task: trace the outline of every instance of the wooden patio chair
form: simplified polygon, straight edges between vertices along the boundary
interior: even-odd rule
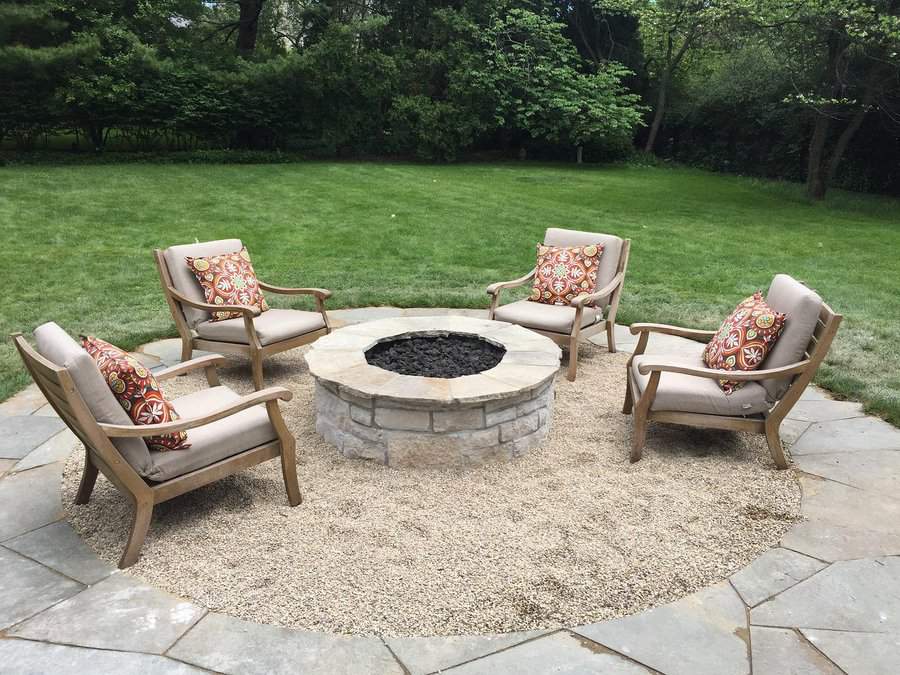
[[[317,312],[288,309],[271,309],[260,314],[256,309],[245,306],[212,305],[207,303],[201,286],[185,261],[186,257],[205,257],[240,251],[243,245],[239,238],[176,246],[153,251],[162,287],[182,342],[182,361],[190,360],[193,349],[248,356],[251,363],[253,382],[256,389],[263,389],[263,361],[264,357],[310,343],[330,332],[330,326],[323,302],[332,295],[329,290],[316,288],[287,288],[275,286],[259,281],[259,288],[266,292],[285,295],[313,295],[315,300]],[[240,311],[241,318],[210,322],[210,311]]]
[[[209,388],[172,400],[180,419],[166,424],[134,425],[109,388],[92,358],[55,323],[47,323],[35,329],[36,351],[20,333],[11,336],[30,374],[55,411],[86,447],[83,475],[74,503],[83,505],[89,501],[99,471],[134,503],[134,514],[130,534],[118,567],[127,568],[137,561],[156,505],[270,459],[280,458],[289,504],[294,507],[302,501],[296,474],[295,440],[283,421],[277,400],[289,401],[293,394],[283,387],[271,387],[244,397],[219,384],[216,369],[226,358],[210,354],[153,374],[160,381],[197,369],[205,369]],[[163,452],[149,450],[142,437],[188,430],[189,449]]]
[[[536,269],[515,280],[494,283],[486,288],[491,298],[489,318],[521,325],[550,338],[569,351],[568,380],[576,380],[579,338],[589,337],[605,329],[609,352],[616,352],[614,326],[630,252],[630,240],[611,235],[555,228],[548,228],[543,243],[548,246],[583,246],[591,244],[603,244],[603,250],[598,268],[596,293],[577,298],[570,306],[556,306],[525,300],[499,305],[500,296],[502,289],[523,286],[534,278]]]
[[[660,324],[637,323],[631,326],[631,333],[640,336],[634,352],[627,365],[627,385],[623,413],[634,413],[631,462],[640,461],[649,421],[765,434],[772,458],[777,467],[784,470],[788,465],[779,434],[780,424],[801,396],[827,354],[842,319],[814,291],[787,275],[779,274],[774,279],[765,298],[773,309],[787,314],[786,327],[758,371],[731,371],[708,369],[702,359],[703,350],[716,331],[686,329]],[[695,353],[677,356],[651,355],[644,354],[650,333],[670,335],[686,338],[696,343]],[[719,379],[745,382],[744,386],[727,396],[717,384]]]

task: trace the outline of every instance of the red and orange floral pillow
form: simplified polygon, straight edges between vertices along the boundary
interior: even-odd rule
[[[215,305],[247,305],[265,313],[269,308],[261,290],[246,247],[239,251],[210,257],[186,257],[187,264],[197,278],[203,289],[207,303]],[[241,313],[230,311],[212,312],[211,321],[219,321],[242,317]]]
[[[141,364],[131,356],[117,347],[97,338],[89,336],[82,336],[82,346],[95,362],[113,394],[135,425],[144,425],[171,422],[180,418],[172,405],[164,396],[155,377]],[[181,450],[190,448],[185,431],[143,438],[150,450],[162,451]]]
[[[703,352],[703,360],[707,367],[720,370],[737,370],[750,371],[758,369],[765,359],[783,330],[787,315],[774,311],[766,302],[758,290],[754,295],[743,300],[723,323]],[[719,385],[728,396],[746,383],[729,380],[719,380]]]
[[[535,276],[529,300],[546,304],[568,306],[578,296],[592,293],[596,290],[597,270],[603,249],[601,244],[572,247],[552,246],[537,244],[537,260]]]

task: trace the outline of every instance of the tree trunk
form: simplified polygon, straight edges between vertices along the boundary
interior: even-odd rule
[[[257,41],[259,18],[264,0],[239,0],[239,6],[240,10],[237,34],[237,38],[236,47],[239,54],[248,54],[254,51]]]
[[[106,135],[102,126],[94,123],[88,123],[85,128],[86,135],[87,135],[95,152],[101,152],[105,146]]]
[[[872,77],[864,92],[861,102],[861,107],[856,112],[844,130],[839,137],[828,163],[827,184],[831,184],[836,176],[841,161],[851,140],[861,126],[874,99],[875,87],[873,83],[878,77],[876,72]]]
[[[582,145],[578,145],[576,149],[576,160],[577,164],[582,164],[583,162],[583,147]]]
[[[807,177],[806,185],[808,198],[815,200],[823,200],[827,187],[825,167],[825,147],[831,120],[826,114],[817,114],[813,133],[809,147]]]
[[[664,116],[668,93],[669,79],[669,75],[667,74],[661,78],[656,107],[653,120],[651,124],[650,130],[645,144],[644,151],[648,153],[652,153]]]

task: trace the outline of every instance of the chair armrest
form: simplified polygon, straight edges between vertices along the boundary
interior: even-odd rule
[[[200,417],[184,418],[172,422],[147,425],[115,425],[103,423],[98,423],[99,428],[110,438],[124,437],[146,437],[172,433],[182,431],[201,426],[223,419],[243,410],[269,401],[278,400],[289,401],[292,397],[291,391],[283,387],[270,387],[245,396],[233,403],[216,409],[206,415]]]
[[[488,286],[486,290],[487,294],[492,295],[497,295],[503,289],[516,287],[524,285],[527,281],[534,277],[536,270],[532,269],[529,273],[515,280],[496,282]]]
[[[216,305],[198,302],[186,297],[171,286],[167,286],[166,291],[179,302],[194,308],[209,312],[238,312],[246,317],[253,318],[261,313],[259,308],[245,305]]]
[[[204,356],[192,359],[164,369],[155,373],[154,376],[159,382],[200,368],[214,368],[224,364],[228,361],[224,356],[213,354],[209,354]]]
[[[810,364],[809,359],[785,366],[776,368],[750,371],[734,370],[723,370],[693,367],[684,364],[660,362],[641,363],[638,369],[641,374],[646,375],[654,371],[663,372],[671,372],[710,379],[740,381],[755,381],[780,378],[798,374],[806,370]]]
[[[154,375],[158,381],[163,381],[170,378],[181,375],[200,368],[204,368],[207,381],[210,387],[219,386],[220,382],[216,369],[219,365],[224,365],[227,361],[226,357],[216,354],[209,354],[170,367],[157,372]]]
[[[584,306],[585,304],[595,302],[611,294],[618,286],[622,284],[624,277],[624,273],[617,273],[611,281],[607,285],[593,293],[580,295],[573,299],[570,304],[575,307]]]
[[[313,295],[318,298],[324,300],[332,297],[332,293],[329,289],[313,288],[291,288],[275,286],[258,280],[259,287],[263,290],[277,294],[290,295]]]
[[[683,328],[664,324],[644,323],[635,323],[630,326],[630,331],[632,335],[636,335],[640,333],[657,333],[671,335],[691,339],[696,341],[707,342],[715,335],[717,331],[702,330]]]

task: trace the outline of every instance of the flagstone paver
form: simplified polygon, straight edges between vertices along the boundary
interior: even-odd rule
[[[648,666],[671,675],[742,675],[751,673],[747,641],[749,636],[745,606],[730,584],[722,582],[671,604],[651,609],[635,615],[572,629],[578,633]]]
[[[36,416],[59,417],[57,413],[49,403],[48,403],[35,410],[32,414]]]
[[[802,455],[795,458],[796,465],[805,472],[860,489],[882,494],[889,497],[900,497],[900,452],[893,450],[875,450],[850,453],[835,453]]]
[[[7,628],[81,591],[82,585],[12,551],[0,546],[0,630]]]
[[[60,519],[63,514],[60,498],[59,487],[62,470],[62,463],[56,463],[5,476],[0,483],[0,542],[22,534]]]
[[[869,492],[817,477],[801,475],[800,480],[803,493],[801,512],[807,520],[796,525],[786,533],[781,542],[784,547],[827,561],[900,554],[900,500]]]
[[[900,672],[900,633],[884,634],[860,633],[838,631],[805,630],[801,631],[811,643],[848,674],[853,675],[894,675]]]
[[[201,608],[151,587],[123,574],[114,574],[79,594],[18,625],[10,634],[31,639],[89,647],[162,654],[195,623],[201,618],[204,612]]]
[[[28,415],[25,416],[0,417],[0,458],[13,459],[21,459],[35,448],[66,427],[61,420],[52,418]]]
[[[826,400],[801,400],[788,412],[788,418],[795,420],[811,422],[821,422],[863,417],[865,414],[860,403],[824,399]]]
[[[754,672],[760,675],[777,675],[783,673],[793,675],[842,675],[841,671],[830,661],[809,644],[794,630],[753,626],[751,630],[752,657]]]
[[[64,457],[76,444],[33,385],[0,406],[0,495],[0,632],[0,670],[14,672],[195,673],[429,673],[629,673],[704,674],[749,673],[752,661],[754,675],[815,673],[892,674],[900,671],[900,548],[900,430],[863,414],[858,404],[831,400],[824,391],[809,386],[781,430],[802,476],[804,520],[787,532],[780,548],[770,550],[730,579],[668,605],[619,619],[563,631],[503,635],[388,639],[338,636],[255,624],[206,611],[148,586],[100,561],[60,517],[59,482]],[[390,317],[447,314],[484,317],[485,310],[400,309],[380,307],[330,312],[337,325]],[[180,361],[180,340],[166,340],[143,347],[146,361],[159,367]],[[649,350],[695,353],[696,346],[670,336],[653,336]],[[632,351],[637,338],[618,325],[617,342],[621,351]],[[605,335],[593,340],[605,348]]]
[[[425,675],[502,650],[546,634],[549,631],[529,631],[495,635],[395,638],[386,640],[387,644],[412,675]]]
[[[493,675],[543,675],[553,673],[565,673],[591,675],[648,675],[651,670],[582,637],[561,631],[462,665],[442,671],[452,675],[472,675],[489,673]]]
[[[750,611],[751,623],[755,625],[863,632],[900,633],[900,558],[888,557],[838,562]]]
[[[809,428],[791,448],[792,456],[813,453],[852,452],[870,450],[900,450],[900,430],[881,420],[870,416],[816,423]]]
[[[0,479],[4,475],[12,470],[14,466],[18,463],[18,460],[12,459],[0,459]]]
[[[733,575],[730,579],[734,587],[747,605],[752,607],[805,579],[826,567],[826,563],[783,548],[774,548],[764,553],[749,565]]]
[[[108,576],[114,571],[113,567],[99,559],[88,547],[73,529],[66,522],[56,522],[4,542],[4,546],[84,584],[93,584]]]
[[[794,444],[811,425],[811,423],[797,420],[785,419],[780,426],[779,431],[782,441],[789,446]]]
[[[9,417],[10,416],[30,415],[40,407],[46,403],[46,400],[38,387],[32,383],[24,389],[0,404],[0,415]]]
[[[5,672],[23,674],[80,675],[106,673],[118,675],[198,675],[208,672],[163,656],[82,648],[9,638],[0,640],[0,661]]]
[[[24,471],[35,467],[65,460],[72,451],[73,447],[78,443],[77,438],[70,430],[64,429],[37,447],[29,453],[15,465],[14,472]]]
[[[403,669],[382,641],[373,637],[354,637],[295,630],[253,623],[220,614],[210,613],[188,632],[167,654],[179,660],[231,675],[267,675],[271,673],[301,673],[305,675],[329,675],[336,672],[345,675],[403,675]]]

